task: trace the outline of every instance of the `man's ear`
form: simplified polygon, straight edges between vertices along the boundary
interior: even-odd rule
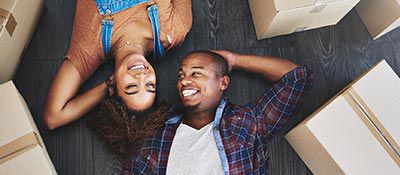
[[[226,75],[225,74],[222,78],[221,86],[220,90],[224,91],[225,90],[228,88],[230,82],[230,78]]]

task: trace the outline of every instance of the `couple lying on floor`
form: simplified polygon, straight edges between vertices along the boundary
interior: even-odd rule
[[[155,1],[141,0],[114,1],[104,0],[91,1],[77,0],[76,12],[71,43],[65,59],[50,88],[45,109],[44,120],[49,129],[57,128],[80,118],[101,103],[101,115],[87,122],[116,154],[126,162],[126,173],[138,174],[268,174],[269,141],[299,109],[311,89],[313,81],[312,72],[305,66],[300,66],[287,60],[267,56],[245,55],[222,50],[204,51],[193,51],[182,59],[177,75],[176,87],[179,94],[181,103],[173,105],[164,103],[155,105],[156,89],[156,78],[155,71],[147,59],[152,52],[154,59],[164,59],[164,48],[168,50],[182,43],[192,24],[191,0],[159,0]],[[232,104],[224,96],[224,92],[229,86],[229,72],[233,69],[240,69],[263,75],[273,86],[265,91],[257,101],[243,106]],[[116,70],[108,80],[81,94],[77,94],[78,89],[99,66],[106,62],[113,62]]]

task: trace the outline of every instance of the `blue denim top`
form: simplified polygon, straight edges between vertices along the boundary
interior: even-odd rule
[[[132,7],[140,3],[151,2],[153,0],[95,0],[100,14],[103,15],[102,26],[102,38],[103,50],[106,57],[109,54],[111,45],[112,31],[114,20],[112,17],[112,15],[121,11]],[[164,56],[165,52],[160,39],[160,24],[158,14],[158,8],[156,3],[148,6],[147,10],[152,26],[154,38],[154,45],[153,58],[161,58]]]

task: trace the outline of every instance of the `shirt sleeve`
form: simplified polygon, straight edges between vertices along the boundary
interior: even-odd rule
[[[313,82],[313,78],[312,71],[307,68],[308,67],[304,65],[294,69],[283,76],[279,82],[274,85],[269,89],[266,90],[263,94],[256,102],[252,104],[255,115],[256,113],[257,129],[257,133],[264,137],[268,139],[275,135],[287,122],[289,118],[296,114],[299,110],[305,99],[309,93],[312,87]]]
[[[101,42],[99,38],[101,30],[100,28],[101,24],[101,20],[98,12],[94,2],[82,0],[78,0],[76,4],[76,8],[74,22],[73,26],[71,39],[70,46],[66,55],[65,58],[71,61],[74,66],[78,71],[82,79],[87,80],[93,73],[104,61],[104,54],[100,53],[102,47]]]

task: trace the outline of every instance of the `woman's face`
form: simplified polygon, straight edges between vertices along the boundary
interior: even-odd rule
[[[128,109],[135,111],[143,111],[151,107],[155,99],[156,93],[156,77],[154,69],[146,59],[145,57],[139,54],[131,54],[124,58],[121,64],[115,71],[115,78],[117,89],[117,93],[121,98]]]

